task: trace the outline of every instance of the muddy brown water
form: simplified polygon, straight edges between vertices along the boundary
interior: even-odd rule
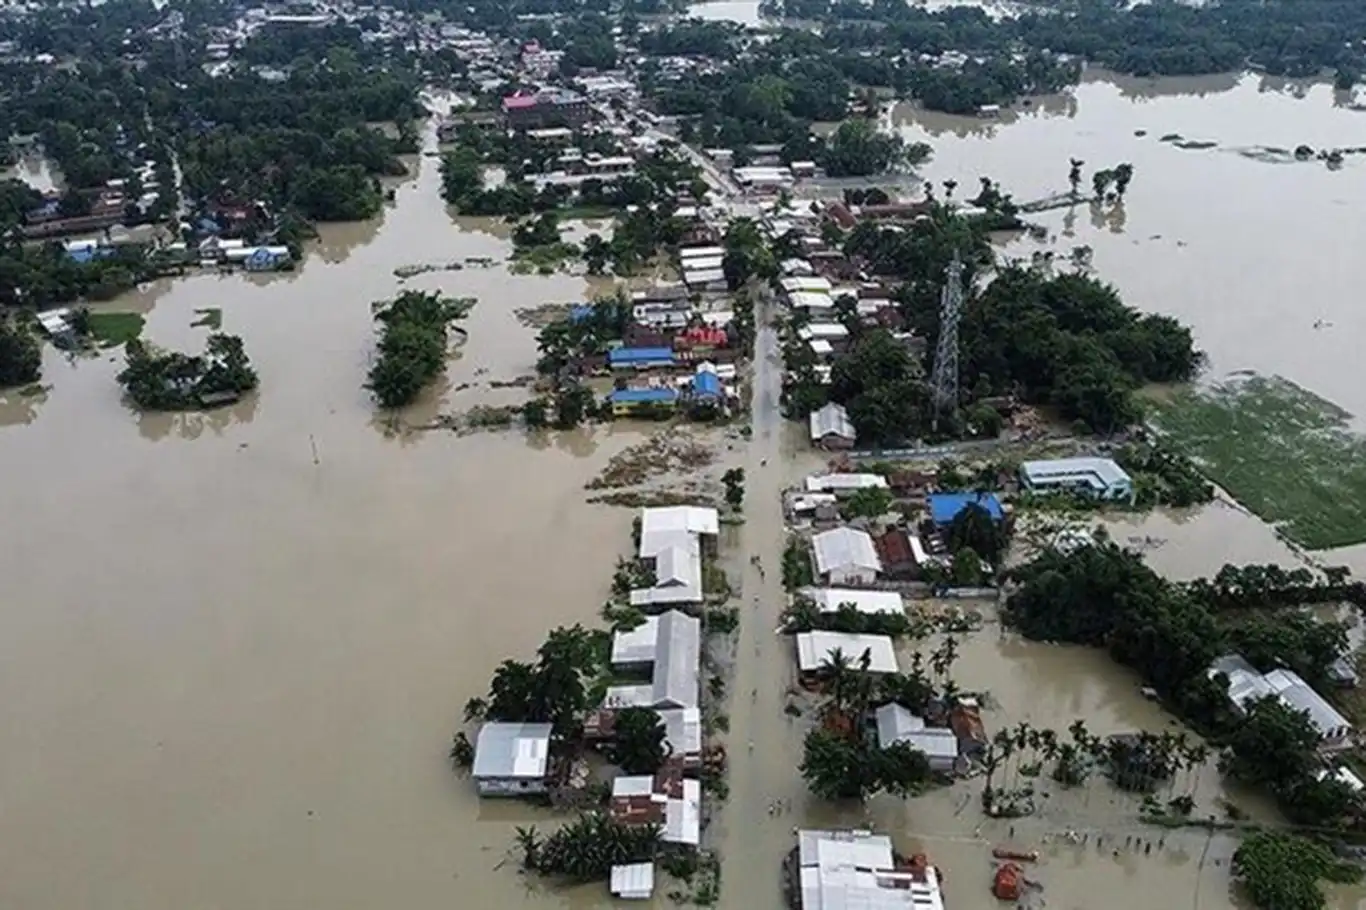
[[[434,272],[399,282],[395,267],[509,253],[506,224],[453,219],[437,197],[436,161],[422,157],[417,177],[397,182],[397,202],[372,224],[329,227],[293,276],[201,276],[153,285],[114,304],[148,314],[146,337],[168,345],[198,347],[208,330],[191,328],[198,308],[221,307],[224,330],[242,334],[263,380],[260,394],[212,415],[136,417],[118,399],[116,353],[71,362],[49,348],[41,393],[0,395],[0,572],[6,580],[0,624],[0,801],[10,835],[0,856],[0,905],[33,908],[588,906],[607,904],[604,888],[544,889],[517,876],[507,850],[516,824],[554,824],[547,812],[477,799],[444,762],[461,707],[505,656],[529,655],[551,625],[595,619],[616,555],[628,547],[630,510],[585,505],[582,487],[611,455],[644,438],[636,427],[565,434],[391,434],[361,387],[373,341],[369,304],[406,286],[480,298],[447,376],[406,415],[413,423],[472,405],[514,403],[526,393],[486,386],[531,371],[536,345],[512,310],[582,297],[583,278],[512,276],[503,268]],[[1084,242],[1096,248],[1095,268],[1141,306],[1189,318],[1217,367],[1278,370],[1355,410],[1363,409],[1342,357],[1354,327],[1343,252],[1360,241],[1359,166],[1273,165],[1222,151],[1181,151],[1155,142],[1167,130],[1229,144],[1339,144],[1357,116],[1315,88],[1303,101],[1238,79],[1200,98],[1087,82],[1072,108],[989,125],[923,118],[907,131],[936,143],[933,178],[993,175],[1022,197],[1061,189],[1068,155],[1138,168],[1118,234],[1113,212],[1094,225],[1084,208],[1057,247]],[[751,475],[740,547],[761,557],[766,573],[734,558],[743,618],[729,703],[730,791],[706,837],[724,856],[722,907],[778,907],[778,863],[797,825],[871,823],[928,852],[947,874],[949,907],[989,908],[990,845],[1008,837],[1010,824],[981,820],[973,781],[910,802],[877,798],[861,811],[808,801],[797,772],[803,723],[782,713],[793,671],[790,641],[773,634],[781,604],[779,490],[819,464],[797,428],[776,419],[776,363],[757,374],[753,442],[733,456]],[[1124,838],[1161,836],[1135,825],[1133,807],[1102,784],[1051,796],[1039,817],[1017,823],[1016,842],[1045,851],[1039,874],[1050,907],[1229,906],[1229,838],[1169,833],[1160,849],[1112,851]],[[1019,642],[991,624],[962,642],[959,684],[992,692],[988,729],[1023,721],[1062,728],[1082,714],[1096,732],[1173,726],[1103,654]],[[1110,523],[1113,535],[1151,539],[1154,564],[1173,575],[1206,574],[1228,559],[1295,559],[1251,518],[1209,511]],[[1252,795],[1224,792],[1210,769],[1185,782],[1204,808],[1227,797],[1257,818],[1270,811]],[[1082,847],[1057,841],[1070,830],[1093,837]],[[1333,895],[1342,908],[1362,898],[1350,889]],[[1320,316],[1336,323],[1330,332],[1306,328]],[[1060,232],[1067,212],[1044,216]]]

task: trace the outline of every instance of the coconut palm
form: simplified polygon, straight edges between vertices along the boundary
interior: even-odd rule
[[[1070,158],[1069,182],[1072,194],[1077,195],[1082,177],[1082,167],[1085,163],[1082,159]]]
[[[487,702],[483,699],[478,697],[474,697],[468,700],[464,708],[464,721],[468,723],[478,721],[483,721],[486,715],[488,707]]]
[[[541,841],[537,827],[533,826],[516,826],[516,842],[522,851],[522,868],[526,870],[534,870],[537,866],[537,856]]]

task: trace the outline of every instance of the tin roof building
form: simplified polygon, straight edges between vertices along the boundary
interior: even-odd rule
[[[547,788],[550,743],[552,728],[550,724],[490,722],[482,726],[477,736],[472,774],[480,796],[520,796],[544,793]]]
[[[1229,654],[1216,660],[1206,673],[1212,679],[1222,673],[1228,680],[1228,698],[1239,711],[1246,711],[1248,704],[1273,695],[1290,710],[1304,714],[1319,734],[1321,741],[1320,748],[1326,751],[1338,751],[1352,746],[1352,725],[1346,718],[1293,671],[1279,668],[1262,675],[1240,654]]]
[[[796,904],[797,910],[945,910],[937,871],[931,866],[899,866],[890,838],[865,831],[802,830],[797,832],[796,869],[800,896]]]
[[[853,666],[857,666],[866,652],[869,657],[868,672],[878,674],[897,673],[899,669],[891,637],[885,635],[845,633],[822,631],[812,631],[796,635],[796,643],[799,669],[804,673],[818,673],[829,664],[831,655],[837,651],[841,652]]]
[[[845,584],[862,585],[870,584],[875,581],[882,566],[870,535],[863,531],[845,527],[840,527],[814,535],[812,540],[815,568],[818,576],[832,586]]]
[[[1114,460],[1097,457],[1077,457],[1063,459],[1027,461],[1020,465],[1019,474],[1022,485],[1028,489],[1041,492],[1058,491],[1071,491],[1106,499],[1131,499],[1133,495],[1132,479]]]
[[[904,612],[905,608],[901,595],[895,591],[886,591],[862,589],[805,587],[797,593],[814,603],[821,612],[835,612],[847,605],[861,613],[870,614]]]
[[[968,493],[956,493],[934,493],[928,495],[927,502],[933,522],[941,527],[951,524],[963,510],[971,506],[976,506],[984,509],[993,521],[999,522],[1004,520],[1004,509],[995,494],[986,492]]]

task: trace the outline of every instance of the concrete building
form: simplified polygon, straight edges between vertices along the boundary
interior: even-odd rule
[[[535,93],[520,93],[504,97],[501,105],[505,123],[512,130],[524,130],[557,127],[576,127],[588,120],[592,113],[587,97],[565,89]]]
[[[1067,491],[1109,500],[1130,500],[1134,496],[1131,477],[1111,459],[1094,457],[1077,457],[1051,460],[1028,461],[1021,464],[1019,474],[1022,485],[1027,489],[1038,492]]]
[[[865,532],[846,527],[840,527],[814,535],[812,539],[813,555],[817,577],[831,586],[850,585],[870,585],[876,580],[881,569],[881,564],[870,535]]]
[[[809,415],[810,439],[813,446],[829,450],[851,448],[857,440],[856,432],[845,408],[837,403],[831,402]]]
[[[550,740],[552,729],[551,724],[489,722],[484,724],[477,736],[472,776],[480,796],[524,796],[542,794],[548,790]]]
[[[925,754],[932,771],[945,774],[954,771],[959,761],[958,735],[949,727],[929,727],[924,719],[899,704],[889,703],[876,709],[875,718],[879,746],[884,749],[896,743],[903,743]]]
[[[887,480],[882,475],[867,473],[840,472],[827,474],[811,475],[806,478],[805,485],[807,491],[812,493],[825,492],[833,493],[839,496],[847,496],[859,490],[869,488],[888,488]]]
[[[799,670],[806,675],[819,676],[826,671],[832,653],[839,651],[847,658],[851,666],[857,667],[864,654],[869,656],[868,673],[889,674],[900,672],[891,637],[885,635],[845,633],[822,631],[812,631],[795,635]]]
[[[1246,711],[1248,704],[1272,695],[1289,709],[1306,715],[1310,723],[1319,733],[1321,751],[1336,752],[1351,748],[1353,744],[1353,728],[1349,721],[1293,671],[1281,668],[1262,675],[1240,654],[1229,654],[1216,660],[1206,673],[1212,680],[1222,673],[1228,680],[1228,697],[1238,711]]]
[[[793,910],[945,910],[937,869],[926,864],[899,864],[890,838],[864,831],[799,830],[790,873]]]

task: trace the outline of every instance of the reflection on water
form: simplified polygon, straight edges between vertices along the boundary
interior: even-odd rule
[[[197,440],[207,432],[220,436],[232,425],[249,423],[255,416],[260,394],[251,393],[235,404],[203,412],[137,413],[138,430],[145,439],[153,442],[172,437],[189,441]]]

